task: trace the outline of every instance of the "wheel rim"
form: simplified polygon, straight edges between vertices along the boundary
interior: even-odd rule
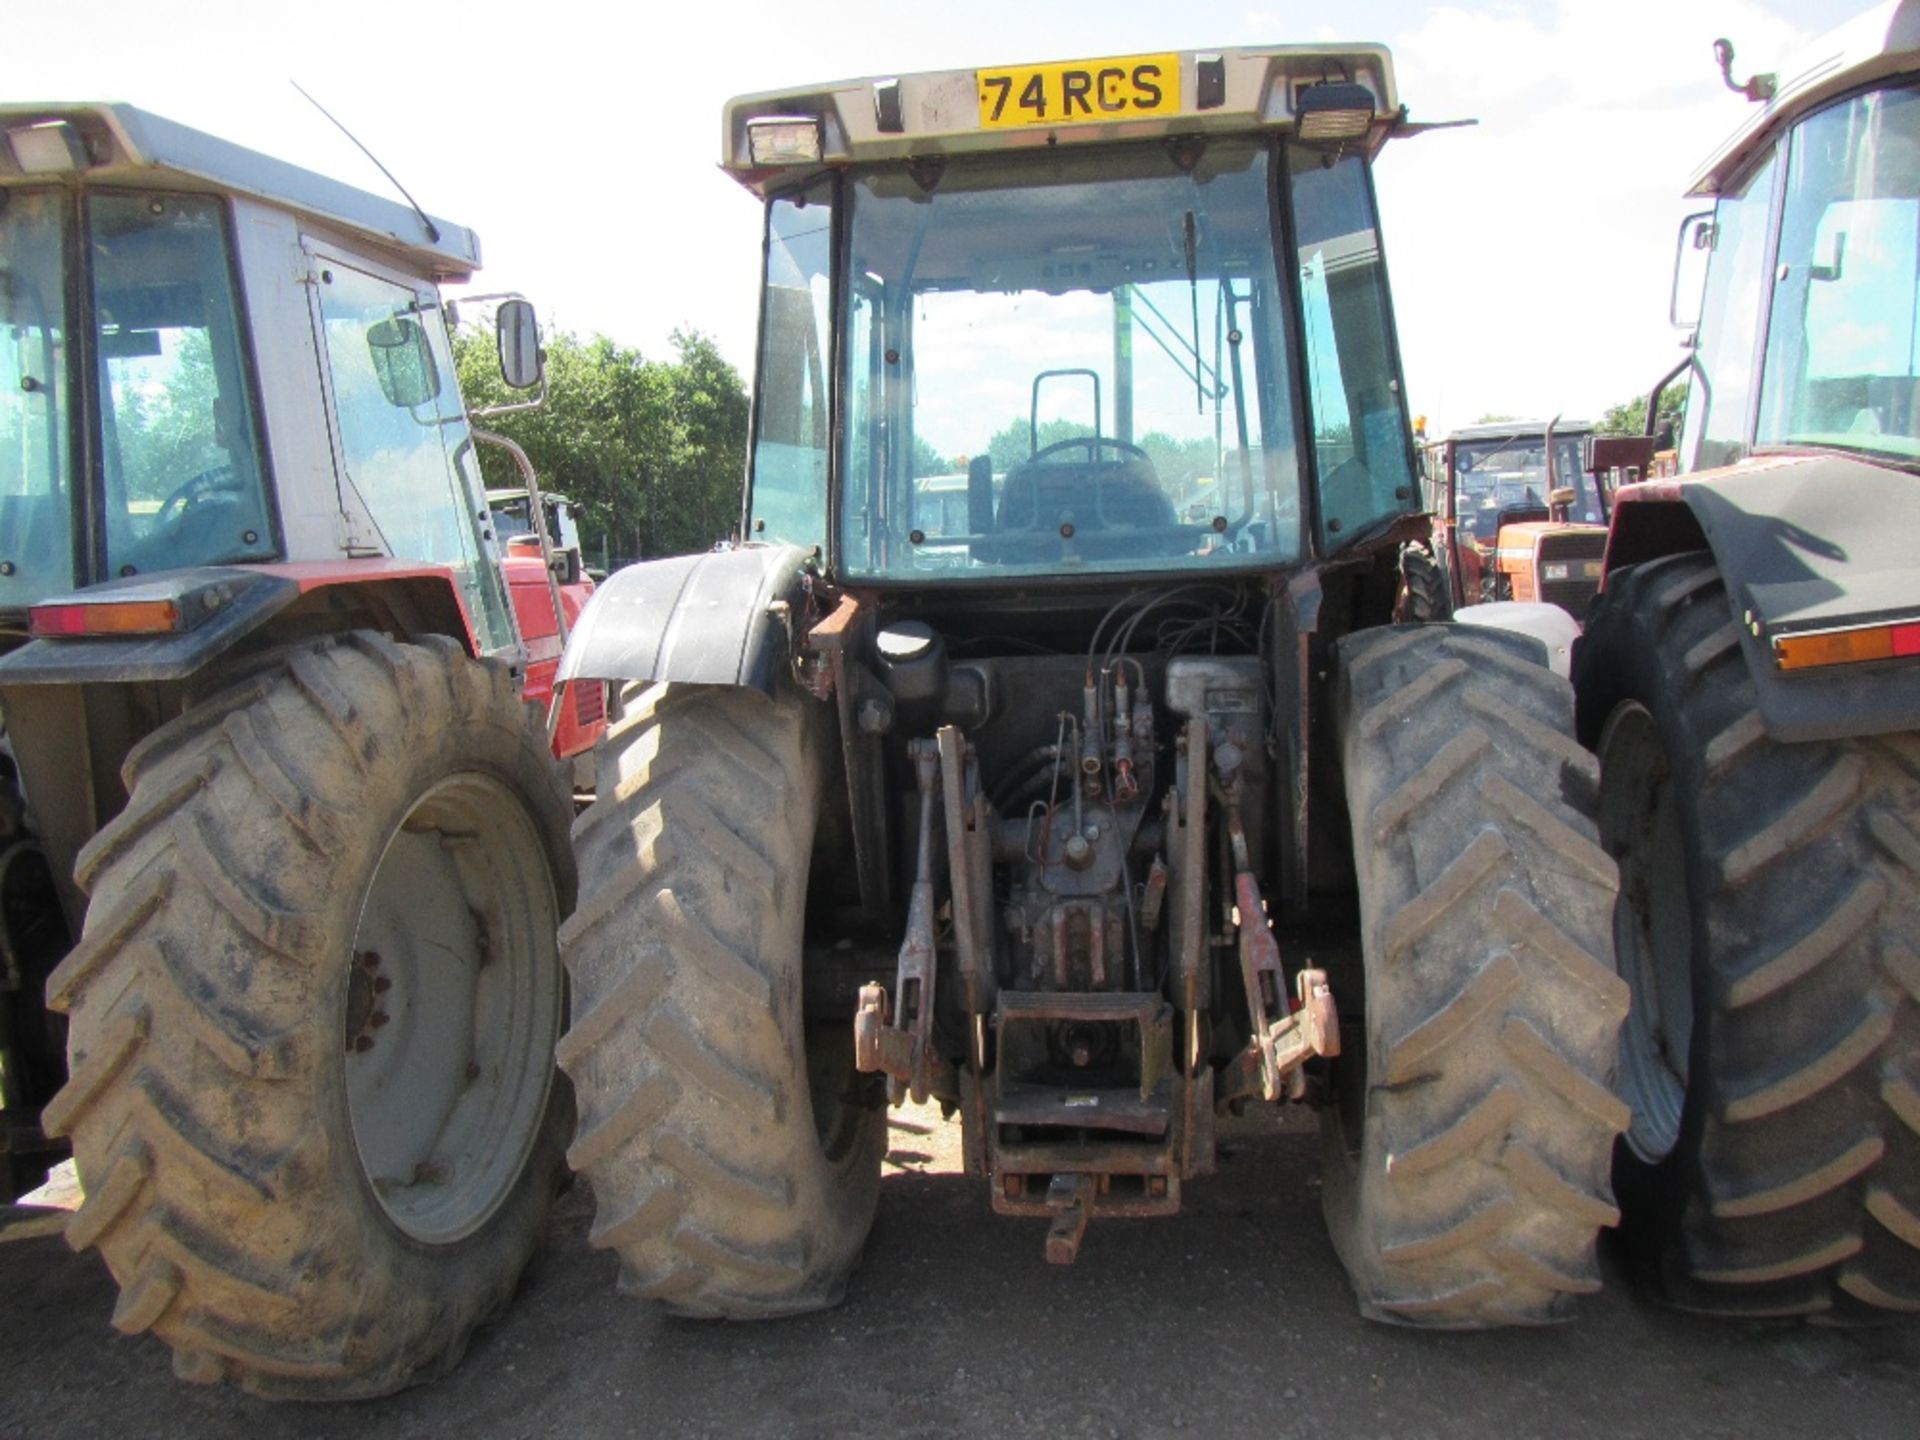
[[[1599,743],[1603,783],[1599,822],[1603,842],[1620,863],[1622,885],[1615,920],[1615,961],[1632,994],[1620,1041],[1620,1083],[1633,1115],[1625,1139],[1632,1152],[1651,1165],[1664,1159],[1677,1144],[1685,1105],[1694,1014],[1691,968],[1692,931],[1686,886],[1686,856],[1670,762],[1652,714],[1638,702],[1625,702],[1610,717]]]
[[[343,1023],[347,1102],[357,1159],[382,1212],[406,1236],[426,1244],[452,1244],[483,1226],[513,1189],[534,1146],[547,1106],[560,1019],[555,896],[544,845],[522,802],[506,786],[487,776],[466,773],[445,779],[422,795],[388,839],[361,906],[353,944]]]

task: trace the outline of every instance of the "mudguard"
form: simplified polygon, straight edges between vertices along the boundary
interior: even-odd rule
[[[1540,661],[1563,678],[1569,678],[1572,649],[1579,633],[1579,624],[1559,605],[1536,602],[1498,601],[1460,607],[1452,617],[1454,623],[1478,626],[1524,636],[1539,643],[1543,651]]]
[[[1726,583],[1732,624],[1755,684],[1759,709],[1771,735],[1782,742],[1822,740],[1920,729],[1920,663],[1904,660],[1783,673],[1775,663],[1771,643],[1776,636],[1854,626],[1920,615],[1920,476],[1830,453],[1768,456],[1677,480],[1654,481],[1621,489],[1606,559],[1607,572],[1681,550],[1709,547]]]
[[[784,601],[787,616],[798,612],[803,568],[811,553],[797,546],[751,546],[639,563],[619,570],[599,586],[574,626],[560,661],[556,680],[660,681],[753,687],[772,695],[787,667],[789,632],[778,606]]]

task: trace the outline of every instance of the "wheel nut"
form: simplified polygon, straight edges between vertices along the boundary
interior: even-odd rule
[[[378,1028],[385,1026],[389,1022],[389,1017],[385,1012],[375,1011],[370,1018],[371,1027]]]
[[[389,977],[380,976],[375,978],[372,983],[372,988],[375,993],[384,993],[391,989],[393,983]]]
[[[479,1078],[481,1071],[481,1067],[478,1062],[470,1060],[466,1067],[466,1079],[471,1082]]]
[[[355,1038],[353,1047],[356,1052],[364,1053],[372,1048],[374,1043],[372,1035],[361,1034]]]

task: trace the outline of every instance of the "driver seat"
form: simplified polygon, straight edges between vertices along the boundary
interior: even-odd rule
[[[1003,487],[996,527],[1002,531],[1040,531],[1051,535],[1070,518],[1077,532],[1096,532],[1116,526],[1135,529],[1175,525],[1178,520],[1172,503],[1160,488],[1150,460],[1128,454],[1120,459],[1067,462],[1022,462],[1010,471]]]

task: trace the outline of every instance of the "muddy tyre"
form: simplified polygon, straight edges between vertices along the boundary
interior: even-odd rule
[[[582,904],[561,935],[572,986],[573,1021],[559,1054],[580,1098],[581,1126],[568,1160],[591,1180],[598,1210],[590,1242],[619,1255],[621,1288],[687,1316],[750,1319],[800,1313],[837,1303],[857,1262],[874,1214],[886,1121],[873,1086],[853,1069],[851,1022],[809,1027],[802,1012],[802,930],[824,773],[824,706],[792,691],[775,701],[756,691],[686,686],[633,686],[600,752],[596,800],[574,826],[583,879]]]
[[[91,897],[82,939],[49,979],[49,1003],[69,1015],[70,1080],[45,1111],[48,1130],[71,1136],[86,1198],[66,1230],[74,1249],[98,1248],[121,1288],[112,1324],[165,1339],[183,1379],[234,1381],[262,1395],[335,1399],[378,1395],[434,1376],[457,1362],[473,1329],[505,1305],[537,1241],[562,1167],[572,1105],[551,1063],[564,1003],[556,933],[573,897],[568,795],[506,667],[472,661],[450,640],[411,645],[359,633],[284,653],[153,733],[125,761],[128,806],[80,852],[76,877]]]
[[[1581,736],[1602,755],[1602,837],[1623,858],[1617,954],[1635,997],[1622,1042],[1622,1087],[1635,1115],[1615,1162],[1628,1253],[1658,1296],[1687,1309],[1741,1316],[1811,1315],[1858,1322],[1920,1311],[1920,736],[1909,734],[1783,745],[1767,737],[1723,581],[1710,556],[1694,552],[1626,569],[1611,578],[1575,657]]]
[[[1398,557],[1399,582],[1394,613],[1394,621],[1416,623],[1444,621],[1452,616],[1452,604],[1446,575],[1431,549],[1425,544],[1410,542],[1402,546]]]
[[[1574,1296],[1597,1289],[1596,1232],[1617,1219],[1608,1184],[1609,1155],[1628,1114],[1610,1088],[1618,1027],[1627,1009],[1626,988],[1603,959],[1617,886],[1615,865],[1595,840],[1595,762],[1571,737],[1571,692],[1516,636],[1444,626],[1389,628],[1349,637],[1338,646],[1337,719],[1358,876],[1364,985],[1340,988],[1344,1054],[1333,1064],[1333,1103],[1323,1114],[1326,1219],[1364,1315],[1377,1320],[1459,1329],[1568,1319]]]

